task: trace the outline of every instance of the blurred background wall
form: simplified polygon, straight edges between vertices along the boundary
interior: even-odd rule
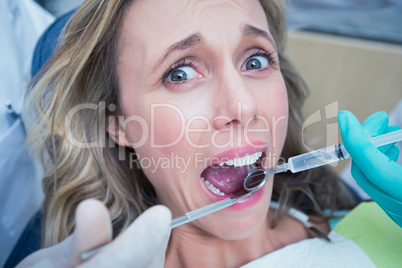
[[[336,118],[331,114],[326,114],[326,108],[351,111],[362,121],[374,112],[383,110],[390,113],[402,98],[402,46],[393,44],[335,36],[325,34],[299,31],[289,33],[288,42],[288,53],[310,88],[311,92],[304,107],[304,113],[307,118],[320,110],[322,120],[305,127],[305,140],[315,149],[330,145],[331,141],[336,142],[336,133],[327,133],[327,124],[336,123]]]
[[[337,111],[346,109],[351,111],[362,121],[376,111],[386,111],[390,114],[402,98],[402,10],[401,1],[384,0],[370,1],[359,0],[349,1],[288,0],[288,36],[287,53],[309,86],[311,91],[304,107],[304,116],[311,119],[304,129],[304,136],[306,144],[311,148],[316,149],[342,141],[336,125]],[[335,168],[340,172],[348,162],[340,162]],[[317,122],[318,114],[321,119]],[[401,111],[398,117],[402,118]]]

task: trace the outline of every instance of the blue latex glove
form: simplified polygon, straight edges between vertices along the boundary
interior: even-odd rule
[[[388,115],[384,112],[377,112],[366,119],[361,125],[355,116],[350,111],[341,111],[338,116],[338,120],[344,145],[352,159],[352,167],[351,171],[352,175],[361,188],[380,206],[395,223],[402,227],[402,166],[395,162],[398,158],[399,152],[398,148],[393,144],[387,145],[377,148],[369,142],[369,138],[364,130],[365,128],[372,137],[400,129],[400,126],[388,126]]]

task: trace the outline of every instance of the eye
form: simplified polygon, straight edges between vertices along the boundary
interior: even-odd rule
[[[244,63],[243,68],[246,70],[256,70],[261,69],[267,67],[269,63],[267,58],[263,56],[254,56],[250,58]]]
[[[168,81],[174,82],[178,83],[187,81],[197,77],[197,72],[191,67],[186,66],[182,66],[182,67],[177,68],[170,73],[167,78]]]

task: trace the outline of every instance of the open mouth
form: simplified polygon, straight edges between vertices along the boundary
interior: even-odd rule
[[[203,182],[210,191],[215,194],[219,196],[225,196],[236,197],[247,193],[243,186],[244,180],[248,174],[252,171],[261,167],[261,161],[263,157],[263,152],[258,152],[253,154],[238,158],[234,158],[227,161],[212,165],[206,168],[201,174],[201,178]]]

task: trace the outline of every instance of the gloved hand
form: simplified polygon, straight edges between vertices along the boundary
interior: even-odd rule
[[[372,137],[400,129],[398,126],[388,126],[388,115],[384,112],[380,112],[373,114],[364,121],[361,125],[355,116],[350,111],[341,111],[338,116],[338,120],[344,145],[352,159],[352,175],[358,184],[387,214],[395,223],[402,227],[402,166],[395,162],[398,158],[399,152],[398,148],[393,144],[387,145],[377,148],[369,142],[369,138],[364,130],[365,128]]]
[[[46,267],[50,268],[57,267],[164,267],[165,253],[170,234],[171,213],[165,206],[156,206],[149,209],[141,215],[122,233],[114,240],[106,246],[98,253],[84,263],[80,259],[80,254],[112,240],[112,232],[109,214],[106,208],[101,202],[92,199],[81,202],[77,209],[75,218],[76,226],[73,234],[57,245],[43,249],[30,255],[21,262],[17,267]]]

